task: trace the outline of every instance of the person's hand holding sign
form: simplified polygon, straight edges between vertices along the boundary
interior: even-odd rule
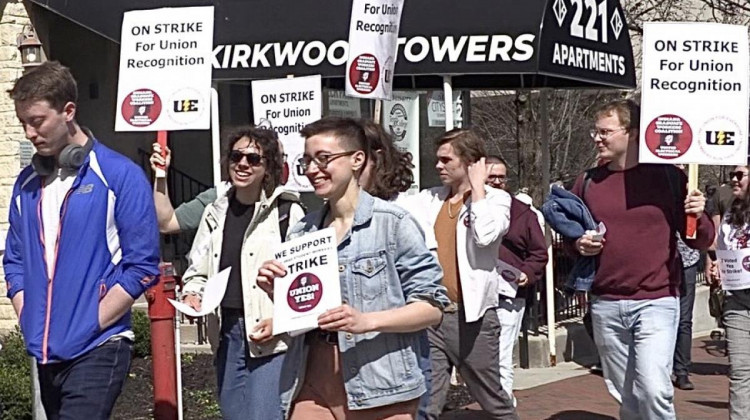
[[[262,320],[257,324],[253,327],[252,331],[249,335],[249,339],[254,342],[258,344],[263,344],[269,341],[273,338],[273,322],[272,318],[268,318]]]
[[[274,283],[275,278],[285,276],[287,272],[285,266],[277,260],[269,260],[262,264],[258,272],[256,279],[257,285],[266,292],[273,301]]]
[[[706,200],[704,194],[699,190],[695,189],[690,192],[685,200],[685,214],[694,214],[699,215],[704,212]]]
[[[371,317],[367,314],[363,313],[348,305],[344,304],[336,308],[327,311],[318,317],[318,322],[320,329],[330,331],[341,331],[356,334],[360,334],[376,330],[370,321]]]
[[[171,151],[167,146],[162,147],[158,142],[152,143],[152,153],[149,159],[152,169],[155,173],[158,169],[166,171],[169,167],[171,163]]]

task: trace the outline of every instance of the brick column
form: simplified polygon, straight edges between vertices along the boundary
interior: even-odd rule
[[[4,238],[8,228],[8,212],[13,185],[20,170],[20,161],[19,144],[24,138],[23,130],[16,117],[13,102],[6,93],[22,73],[20,56],[16,46],[16,37],[22,30],[24,24],[28,24],[29,20],[26,9],[21,1],[0,1],[0,67],[0,238]],[[9,301],[6,297],[6,290],[1,263],[0,266],[0,331],[11,329],[17,324],[16,316]]]

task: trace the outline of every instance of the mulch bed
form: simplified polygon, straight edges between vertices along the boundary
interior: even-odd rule
[[[185,354],[183,358],[182,374],[183,392],[183,419],[188,420],[221,420],[216,391],[215,369],[213,363],[213,356],[206,354]],[[116,420],[145,420],[152,419],[153,405],[153,396],[151,358],[134,358],[131,366],[130,373],[123,390],[115,406],[112,418]],[[446,406],[446,410],[457,409],[473,402],[465,387],[451,387]]]
[[[183,419],[188,420],[221,420],[217,399],[215,373],[212,356],[207,354],[185,354],[182,360],[183,408]],[[112,418],[118,420],[145,420],[152,419],[153,405],[152,367],[150,358],[134,358],[131,366],[130,373],[123,390],[115,406]]]

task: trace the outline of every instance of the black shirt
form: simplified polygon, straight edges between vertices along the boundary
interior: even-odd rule
[[[243,300],[241,274],[241,252],[245,234],[254,214],[255,204],[246,205],[239,202],[232,196],[230,199],[229,207],[227,211],[223,232],[222,251],[220,259],[219,271],[228,267],[232,267],[228,281],[227,288],[221,303],[221,307],[227,309],[244,309]]]

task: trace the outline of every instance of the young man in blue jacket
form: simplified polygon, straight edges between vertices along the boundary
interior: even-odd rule
[[[29,354],[37,359],[42,400],[48,419],[108,419],[129,369],[133,339],[130,322],[130,308],[135,299],[157,280],[159,255],[159,236],[150,187],[142,170],[127,158],[105,147],[76,122],[77,85],[69,70],[56,62],[47,62],[20,78],[10,92],[20,122],[37,152],[30,165],[22,170],[14,185],[9,214],[10,227],[3,261],[8,292],[19,320]]]

